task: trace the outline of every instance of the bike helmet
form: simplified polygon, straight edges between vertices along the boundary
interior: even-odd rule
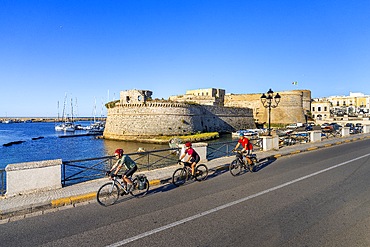
[[[244,137],[244,133],[242,132],[240,132],[239,135],[239,137]]]
[[[115,152],[115,154],[119,154],[117,155],[122,156],[124,151],[122,150],[124,149],[116,149]]]
[[[191,147],[192,146],[190,142],[186,142],[185,145],[187,147]]]

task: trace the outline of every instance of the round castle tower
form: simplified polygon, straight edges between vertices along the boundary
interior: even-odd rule
[[[310,111],[311,97],[311,90],[293,90],[289,91],[277,92],[281,95],[281,99],[279,105],[275,108],[271,110],[271,123],[278,124],[287,124],[299,122],[306,123],[306,116],[308,111]],[[225,106],[240,107],[245,107],[253,109],[253,115],[256,122],[261,123],[268,123],[268,109],[263,106],[260,98],[262,94],[231,94],[225,96]]]

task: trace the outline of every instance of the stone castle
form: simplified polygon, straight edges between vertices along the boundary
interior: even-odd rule
[[[171,136],[178,135],[184,135],[202,132],[232,132],[241,129],[255,128],[256,123],[266,123],[268,118],[267,111],[261,103],[260,98],[261,94],[234,94],[226,95],[224,89],[207,89],[191,90],[187,91],[185,95],[172,96],[167,100],[152,100],[152,91],[146,90],[131,90],[121,91],[119,101],[111,102],[107,103],[108,111],[104,134],[104,138],[108,139],[129,140],[133,140],[139,137]],[[304,122],[306,113],[310,108],[311,94],[309,90],[293,90],[295,91],[279,92],[282,97],[279,106],[272,111],[271,120],[274,123],[281,123]]]

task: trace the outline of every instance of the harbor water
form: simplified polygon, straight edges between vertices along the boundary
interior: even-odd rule
[[[64,138],[60,138],[61,135],[82,134],[86,131],[80,130],[70,133],[66,133],[62,131],[55,131],[55,123],[45,122],[32,122],[30,123],[9,123],[11,124],[0,123],[0,169],[4,169],[8,164],[55,159],[61,159],[64,161],[101,157],[113,155],[115,149],[122,148],[128,153],[136,152],[139,148],[147,151],[170,148],[168,145],[158,144],[150,144],[99,139],[94,136],[83,136]],[[91,122],[86,121],[76,122],[82,126],[88,126]],[[4,146],[5,143],[18,142],[18,144]]]

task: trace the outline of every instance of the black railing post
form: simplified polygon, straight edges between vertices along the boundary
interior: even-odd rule
[[[150,153],[147,153],[147,169],[150,170]]]
[[[65,166],[64,162],[62,162],[63,176],[63,187],[65,187],[66,181],[66,164]]]

